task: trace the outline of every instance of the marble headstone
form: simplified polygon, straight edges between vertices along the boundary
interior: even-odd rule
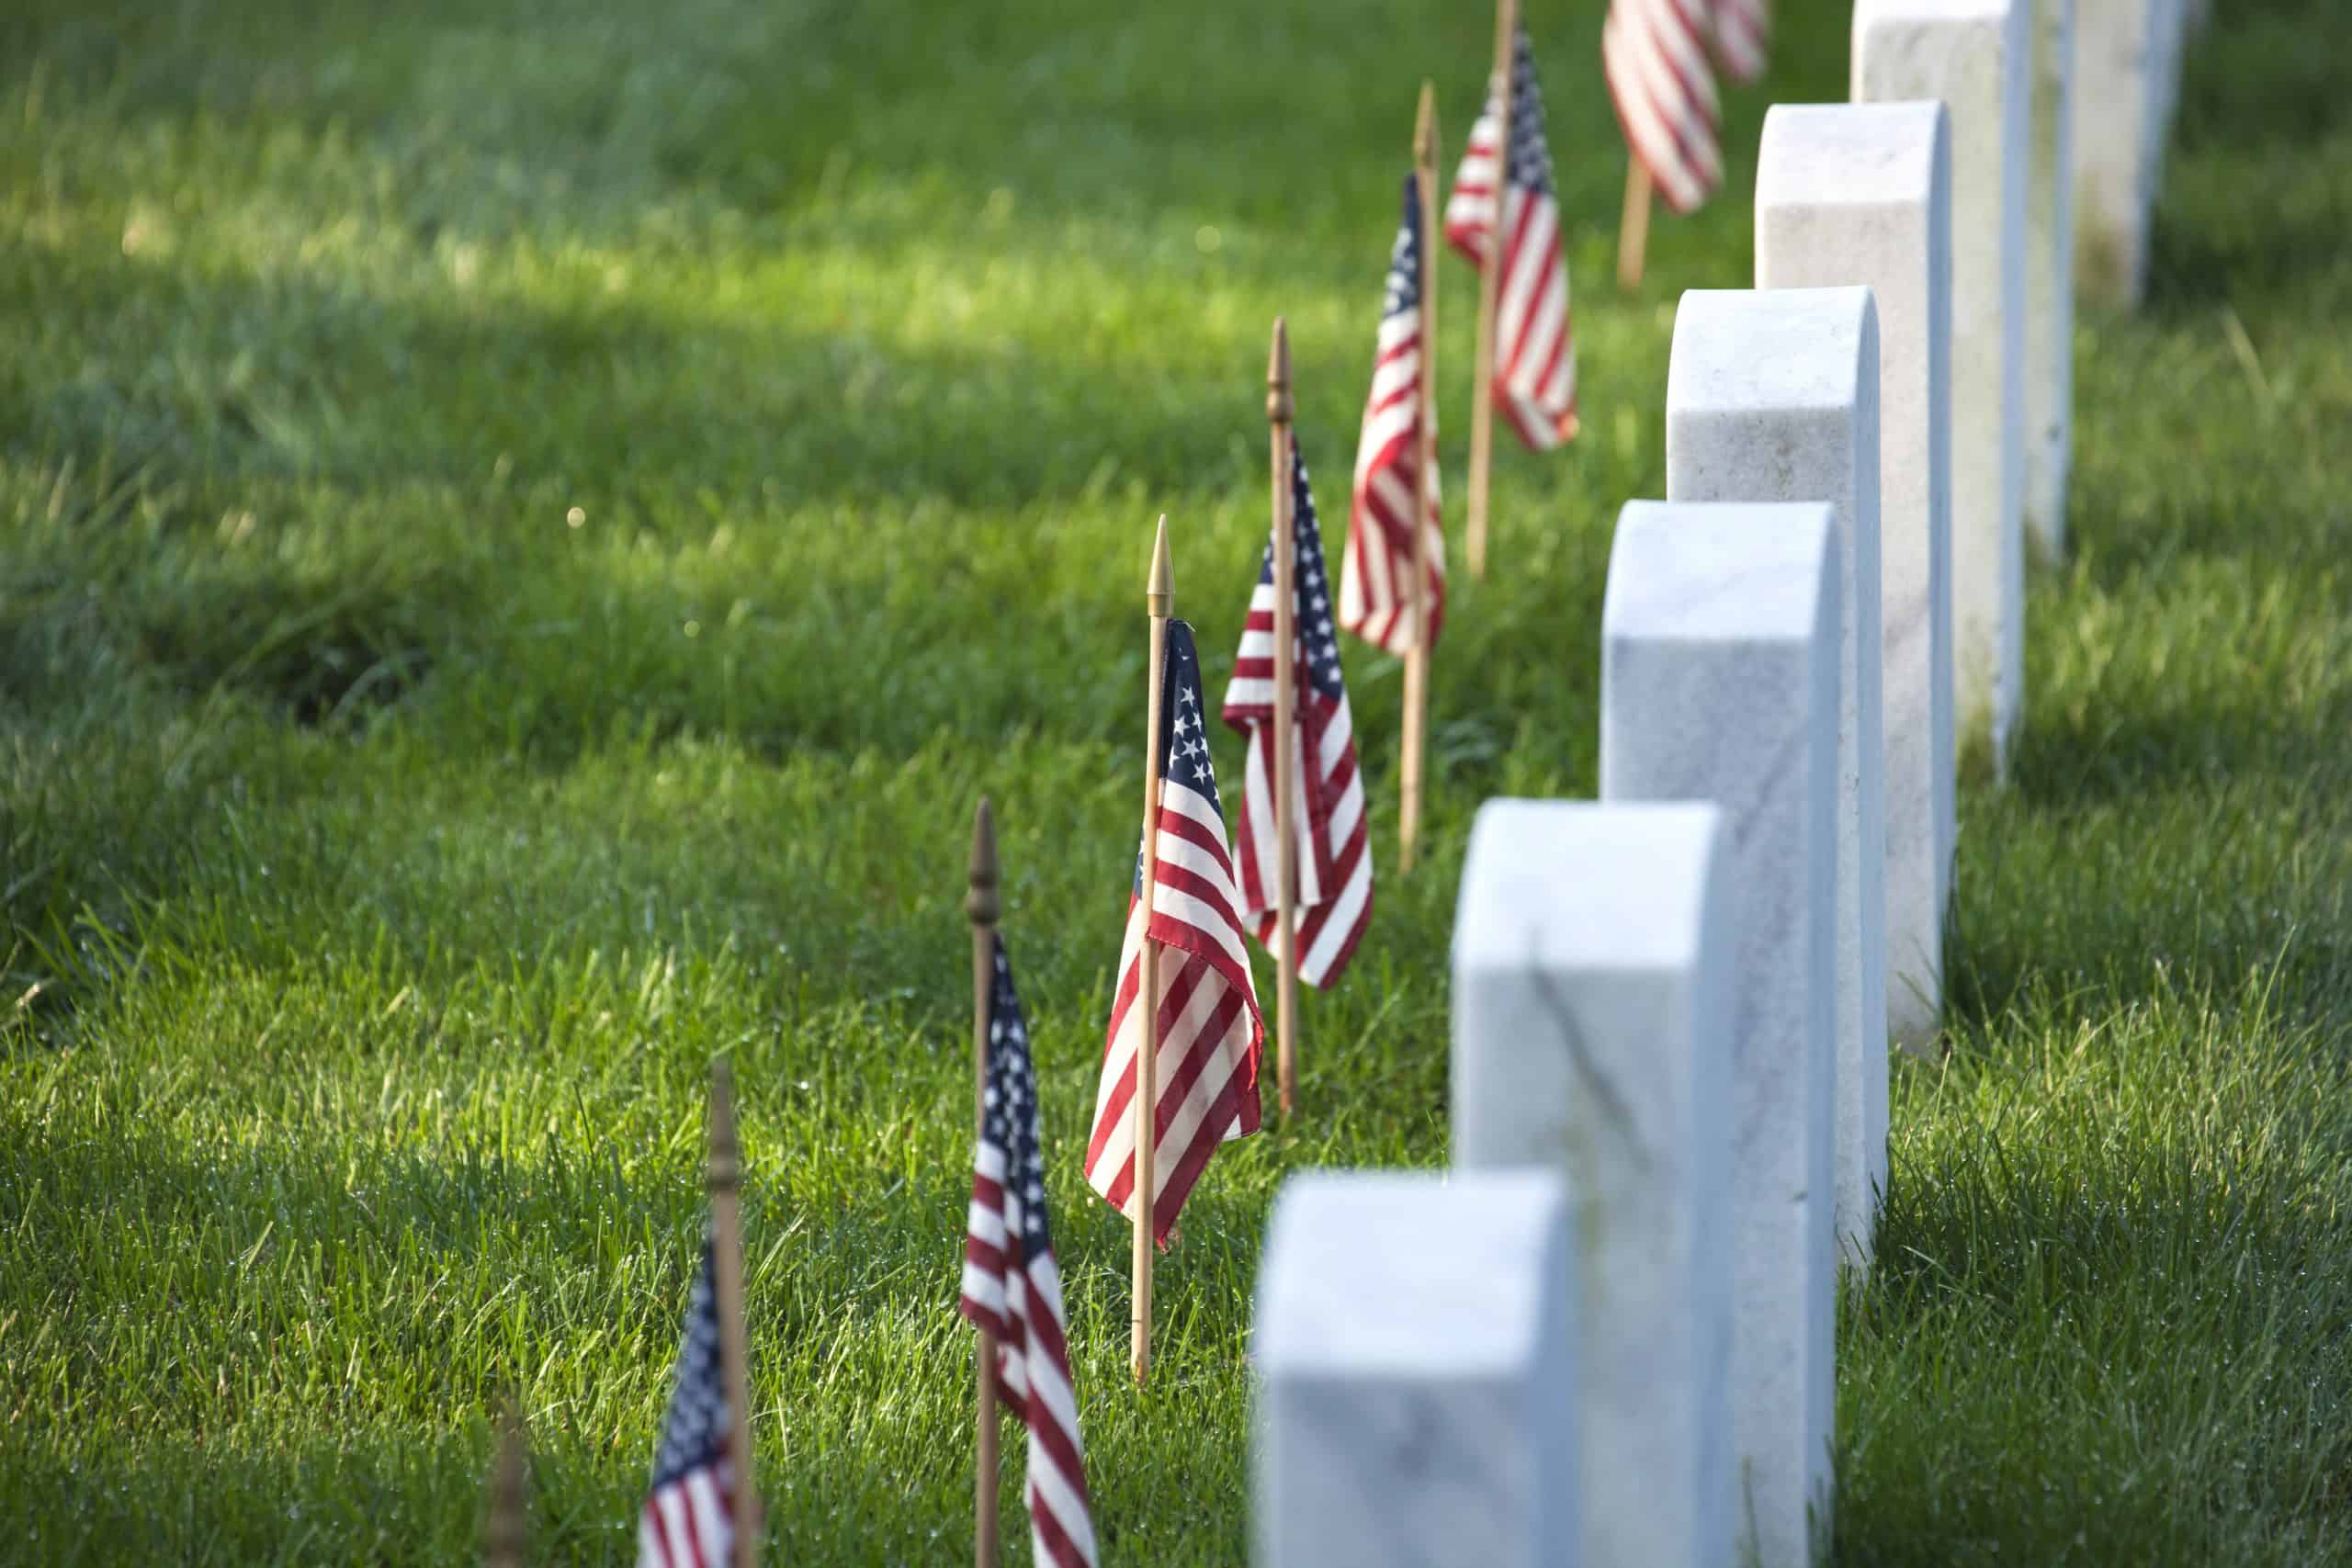
[[[2026,235],[2025,517],[2030,535],[2054,557],[2064,551],[2071,444],[2074,272],[2073,151],[2075,0],[2034,0],[2031,96]]]
[[[1836,939],[1838,1123],[1836,1230],[1855,1261],[1868,1263],[1885,1177],[1888,1100],[1884,809],[1879,503],[1880,356],[1875,309],[1868,288],[1687,292],[1678,312],[1668,375],[1667,450],[1669,502],[1826,502],[1838,514],[1841,605]]]
[[[1940,104],[1933,103],[1773,107],[1765,118],[1756,186],[1757,285],[1768,288],[1861,285],[1871,288],[1880,327],[1880,542],[1888,1016],[1893,1037],[1913,1049],[1928,1049],[1940,1021],[1942,923],[1950,899],[1956,825],[1950,510],[1950,243],[1948,118]]]
[[[1416,1568],[1454,1562],[1505,1568],[1572,1568],[1577,1559],[1575,1274],[1569,1193],[1557,1169],[1436,1173],[1306,1172],[1287,1179],[1273,1209],[1259,1279],[1251,1345],[1260,1377],[1253,1420],[1252,1522],[1258,1568]]]
[[[1837,1252],[1832,1232],[1835,1067],[1832,1028],[1838,729],[1841,626],[1835,517],[1826,504],[1633,503],[1622,511],[1611,557],[1603,621],[1600,785],[1603,800],[1713,800],[1723,812],[1736,965],[1732,1077],[1734,1316],[1730,1377],[1740,1560],[1758,1568],[1809,1568],[1828,1525],[1831,1499]]]
[[[2023,700],[2025,561],[2023,534],[2027,148],[2030,102],[2030,0],[1858,0],[1853,16],[1852,97],[1857,103],[1941,99],[1949,111],[1951,152],[1952,318],[1952,570],[1956,700],[1962,732],[1989,731],[1996,763],[2003,761]]]
[[[1580,1562],[1657,1568],[1723,1568],[1733,1561],[1732,1436],[1727,1382],[1731,1306],[1730,1022],[1733,953],[1724,839],[1713,806],[1492,800],[1477,815],[1461,882],[1453,949],[1452,1149],[1458,1170],[1536,1167],[1567,1173],[1577,1234]]]
[[[2144,289],[2149,229],[2164,138],[2162,128],[2168,93],[2161,61],[2165,26],[2163,10],[2173,0],[2075,0],[2075,97],[2081,107],[2073,128],[2074,198],[2076,228],[2075,282],[2080,297],[2107,308],[2136,306]]]

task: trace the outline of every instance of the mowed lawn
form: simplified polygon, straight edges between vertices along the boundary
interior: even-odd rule
[[[1263,536],[1265,333],[1289,314],[1304,443],[1336,541],[1418,85],[1435,75],[1450,162],[1483,91],[1485,16],[1396,0],[1124,8],[928,0],[420,1],[14,0],[0,28],[0,1558],[29,1563],[460,1562],[473,1550],[492,1409],[513,1389],[533,1430],[537,1547],[546,1562],[628,1562],[695,1256],[705,1073],[723,1055],[741,1086],[758,1466],[780,1562],[951,1562],[970,1551],[970,1337],[952,1313],[971,1142],[964,863],[974,797],[998,802],[1012,945],[1035,1026],[1096,1512],[1109,1562],[1235,1562],[1245,1555],[1249,1299],[1269,1200],[1305,1166],[1444,1163],[1448,933],[1464,834],[1487,796],[1592,793],[1600,590],[1616,506],[1661,492],[1663,373],[1676,294],[1747,281],[1755,130],[1766,102],[1844,96],[1846,6],[1790,0],[1770,85],[1727,94],[1728,189],[1695,221],[1661,220],[1638,298],[1610,279],[1623,156],[1597,72],[1600,0],[1533,6],[1571,247],[1588,432],[1565,456],[1498,455],[1494,575],[1458,592],[1436,667],[1428,859],[1408,881],[1388,875],[1353,972],[1303,1005],[1304,1116],[1215,1160],[1159,1273],[1155,1386],[1126,1382],[1127,1235],[1080,1170],[1136,827],[1148,530],[1170,514],[1179,600],[1221,685]],[[2352,13],[2332,0],[2228,3],[2190,65],[2143,314],[2081,323],[2072,559],[2033,580],[2028,716],[2007,789],[1965,781],[1946,1059],[1896,1069],[1892,1190],[1876,1275],[1843,1303],[1836,1556],[1843,1563],[2352,1563]],[[1393,861],[1399,666],[1347,646],[1383,869]],[[1441,285],[1450,495],[1467,432],[1472,277],[1449,260]]]

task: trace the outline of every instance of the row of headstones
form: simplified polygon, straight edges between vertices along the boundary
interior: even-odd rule
[[[1951,888],[1955,736],[1977,728],[2002,752],[2019,709],[2025,517],[2055,547],[2064,506],[2074,261],[2069,116],[2074,0],[1860,0],[1854,16],[1854,104],[1771,109],[1758,173],[1756,290],[1687,293],[1677,318],[1668,386],[1668,502],[1628,503],[1618,521],[1604,604],[1600,803],[1490,801],[1473,830],[1454,928],[1450,1174],[1312,1173],[1286,1185],[1268,1235],[1255,1318],[1254,1529],[1261,1568],[1465,1563],[1792,1567],[1816,1556],[1829,1518],[1838,1270],[1868,1268],[1886,1174],[1888,1043],[1925,1044],[1939,1019],[1941,924]],[[2136,6],[2177,51],[2185,0],[2079,0],[2082,16]]]

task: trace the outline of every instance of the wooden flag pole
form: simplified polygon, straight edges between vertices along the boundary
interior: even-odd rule
[[[707,1178],[713,1238],[716,1305],[730,1427],[729,1449],[732,1483],[735,1534],[732,1568],[754,1568],[762,1526],[751,1446],[740,1200],[741,1167],[729,1067],[723,1060],[713,1063],[709,1111],[709,1148]]]
[[[973,1032],[976,1077],[976,1142],[985,1120],[997,920],[1001,913],[998,865],[990,802],[983,795],[976,809],[966,907],[972,931],[974,1006]],[[998,1348],[994,1333],[983,1326],[977,1333],[976,1568],[995,1568],[999,1559]]]
[[[1639,287],[1645,271],[1646,239],[1651,213],[1652,181],[1645,164],[1629,151],[1627,181],[1621,225],[1618,278],[1621,288],[1630,292]]]
[[[1274,795],[1277,872],[1273,893],[1277,967],[1277,1065],[1280,1111],[1286,1120],[1295,1114],[1296,1089],[1295,1032],[1297,960],[1295,950],[1295,771],[1301,760],[1295,755],[1295,592],[1291,444],[1293,410],[1289,350],[1285,321],[1278,316],[1273,325],[1268,368],[1267,416],[1270,423],[1272,547],[1274,573],[1273,745],[1272,784]]]
[[[488,1513],[484,1528],[482,1561],[485,1568],[523,1568],[526,1545],[526,1452],[522,1415],[512,1395],[504,1401],[500,1418],[495,1452],[488,1486]]]
[[[1148,1382],[1150,1354],[1158,1077],[1159,948],[1150,936],[1158,870],[1157,827],[1160,796],[1159,741],[1168,624],[1172,609],[1172,578],[1165,514],[1159,519],[1146,596],[1150,628],[1148,703],[1148,742],[1141,879],[1144,925],[1139,960],[1140,976],[1136,1006],[1142,1012],[1132,1106],[1134,1138],[1133,1169],[1135,1214],[1131,1323],[1131,1371],[1139,1387]]]
[[[1497,107],[1496,171],[1487,244],[1480,270],[1480,294],[1474,370],[1475,380],[1466,525],[1468,569],[1474,577],[1484,577],[1493,422],[1492,415],[1496,322],[1504,236],[1501,231],[1510,141],[1514,50],[1517,28],[1517,0],[1498,0],[1495,63],[1491,87]]]
[[[1400,811],[1400,873],[1411,871],[1421,807],[1430,660],[1430,615],[1427,554],[1428,536],[1435,525],[1430,498],[1438,462],[1436,444],[1436,153],[1438,136],[1433,84],[1425,79],[1418,108],[1414,149],[1422,241],[1419,250],[1419,383],[1418,412],[1419,454],[1411,554],[1412,639],[1405,660]]]

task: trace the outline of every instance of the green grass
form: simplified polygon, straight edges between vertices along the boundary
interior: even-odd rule
[[[1264,525],[1261,368],[1272,315],[1293,323],[1303,439],[1336,529],[1419,73],[1437,76],[1450,157],[1480,92],[1485,23],[1391,0],[1313,7],[752,4],[21,0],[0,24],[0,1556],[28,1562],[459,1561],[471,1550],[496,1401],[518,1389],[534,1429],[537,1542],[548,1562],[626,1562],[688,1282],[706,1064],[729,1056],[741,1088],[755,1412],[779,1562],[948,1562],[968,1551],[968,1337],[951,1313],[969,1155],[964,857],[973,796],[999,802],[1012,942],[1035,1026],[1098,1519],[1115,1562],[1236,1562],[1244,1551],[1247,1310],[1263,1213],[1284,1173],[1310,1164],[1442,1163],[1448,919],[1468,818],[1487,795],[1591,792],[1600,589],[1617,503],[1661,490],[1664,357],[1676,293],[1745,280],[1755,130],[1766,100],[1842,96],[1845,7],[1791,3],[1770,90],[1729,95],[1730,190],[1697,220],[1660,223],[1639,299],[1608,283],[1622,158],[1594,65],[1600,0],[1538,17],[1578,301],[1589,433],[1565,458],[1499,457],[1495,579],[1465,584],[1437,668],[1429,863],[1382,886],[1376,924],[1345,986],[1304,1002],[1306,1120],[1218,1156],[1159,1277],[1159,1375],[1141,1398],[1124,1382],[1126,1235],[1079,1173],[1134,827],[1148,526],[1171,513],[1181,601],[1220,681]],[[2352,1562],[2352,632],[2343,432],[2352,428],[2352,122],[2337,76],[2352,18],[2327,0],[2251,0],[2226,11],[2191,64],[2143,314],[2081,328],[2072,559],[2033,585],[2028,721],[2007,791],[1964,790],[1948,1059],[1897,1071],[1893,1187],[1876,1284],[1848,1302],[1840,1345],[1840,1562]],[[1354,650],[1350,668],[1384,854],[1393,840],[1398,667]],[[1468,406],[1469,276],[1443,272],[1448,407]]]

